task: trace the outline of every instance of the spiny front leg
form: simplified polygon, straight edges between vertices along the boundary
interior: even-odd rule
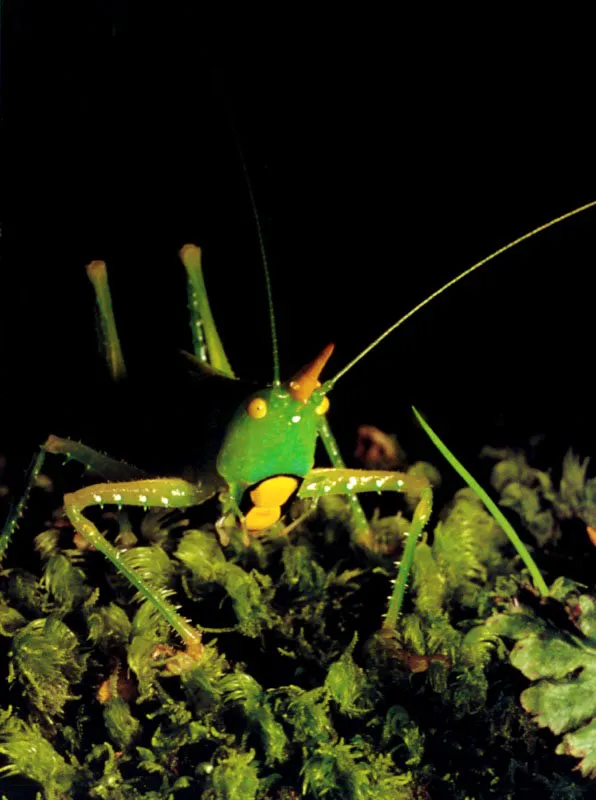
[[[429,486],[428,481],[424,478],[393,471],[379,470],[375,471],[351,469],[315,468],[306,475],[298,492],[298,498],[317,498],[328,494],[337,495],[358,494],[368,492],[377,492],[394,491],[418,497],[422,495],[423,490]]]
[[[417,542],[430,516],[432,509],[432,492],[429,486],[422,490],[422,496],[414,511],[410,530],[406,534],[406,543],[402,555],[401,561],[395,563],[398,567],[398,575],[393,581],[393,590],[389,598],[388,609],[383,624],[383,629],[395,629],[403,602],[407,586],[407,582],[414,558],[414,554]]]
[[[369,524],[363,509],[358,499],[352,492],[348,490],[347,495],[353,527],[356,539],[359,543],[365,546],[371,547],[373,539]],[[318,426],[318,431],[333,467],[337,469],[345,469],[345,463],[342,457],[336,440],[325,416],[321,416]]]
[[[115,504],[120,508],[125,505],[148,508],[185,508],[203,503],[211,495],[211,491],[183,480],[160,478],[121,483],[97,484],[66,495],[64,501],[66,514],[77,532],[112,562],[115,566],[146,599],[152,603],[163,617],[179,635],[189,648],[193,648],[198,657],[201,644],[201,633],[187,620],[180,616],[172,604],[165,598],[164,593],[151,588],[139,574],[127,564],[125,552],[120,551],[102,536],[96,526],[82,513],[86,507]]]
[[[432,491],[426,479],[392,471],[375,471],[340,469],[315,469],[308,472],[297,496],[317,498],[331,494],[395,491],[412,495],[420,498],[415,509],[410,530],[406,535],[406,543],[393,588],[383,626],[385,628],[394,628],[400,612],[417,542],[430,516],[432,508]]]

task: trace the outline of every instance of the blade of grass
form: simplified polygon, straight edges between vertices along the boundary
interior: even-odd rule
[[[527,548],[509,522],[498,507],[474,478],[465,468],[431,428],[416,408],[412,406],[413,411],[423,429],[440,452],[474,492],[503,530],[513,545],[532,577],[535,586],[542,596],[548,596],[549,590],[536,564],[532,558]]]

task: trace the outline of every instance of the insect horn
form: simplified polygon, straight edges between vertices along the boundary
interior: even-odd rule
[[[335,346],[331,343],[325,347],[315,359],[300,370],[289,382],[289,391],[295,399],[305,403],[309,400],[314,390],[322,386],[318,378],[333,352]]]
[[[549,228],[596,205],[596,200],[572,210],[541,225],[500,248],[465,270],[432,293],[387,329],[353,359],[332,378],[326,381],[322,387],[322,392],[326,394],[332,389],[336,382],[389,335],[424,307],[452,286],[479,268],[503,253],[511,249],[524,241]]]

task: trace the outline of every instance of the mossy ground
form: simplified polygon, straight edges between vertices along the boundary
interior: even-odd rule
[[[559,486],[514,451],[493,451],[493,483],[553,589],[553,599],[541,604],[502,532],[467,488],[450,497],[439,487],[430,531],[418,547],[406,604],[396,632],[381,631],[389,590],[411,509],[404,503],[400,514],[376,519],[377,552],[362,548],[352,540],[344,501],[330,497],[286,537],[274,532],[245,548],[239,534],[223,549],[215,532],[216,502],[189,512],[93,511],[100,530],[122,547],[154,587],[166,591],[203,633],[203,653],[187,654],[149,604],[137,602],[131,589],[99,553],[81,548],[61,510],[61,493],[80,484],[80,468],[48,463],[4,562],[1,583],[0,627],[4,681],[2,751],[7,775],[0,785],[6,797],[87,798],[141,799],[201,797],[207,800],[265,800],[398,798],[591,797],[591,712],[584,697],[568,695],[571,719],[558,720],[556,734],[549,732],[549,690],[544,681],[534,684],[546,704],[537,709],[519,698],[533,680],[552,677],[552,660],[567,647],[556,678],[569,684],[592,675],[592,610],[570,559],[581,550],[584,566],[593,548],[585,529],[592,518],[594,489],[581,462],[568,454]],[[537,636],[530,665],[517,655],[509,659],[510,641]],[[425,470],[437,485],[438,471],[418,463],[409,469]],[[573,770],[583,748],[585,777]]]

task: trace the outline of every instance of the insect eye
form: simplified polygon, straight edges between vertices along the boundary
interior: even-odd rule
[[[266,401],[262,398],[257,397],[252,399],[247,407],[247,411],[249,415],[254,419],[261,419],[266,416],[267,412],[267,405]]]
[[[330,402],[327,396],[325,396],[319,405],[316,407],[315,412],[318,415],[323,415],[329,410]]]

